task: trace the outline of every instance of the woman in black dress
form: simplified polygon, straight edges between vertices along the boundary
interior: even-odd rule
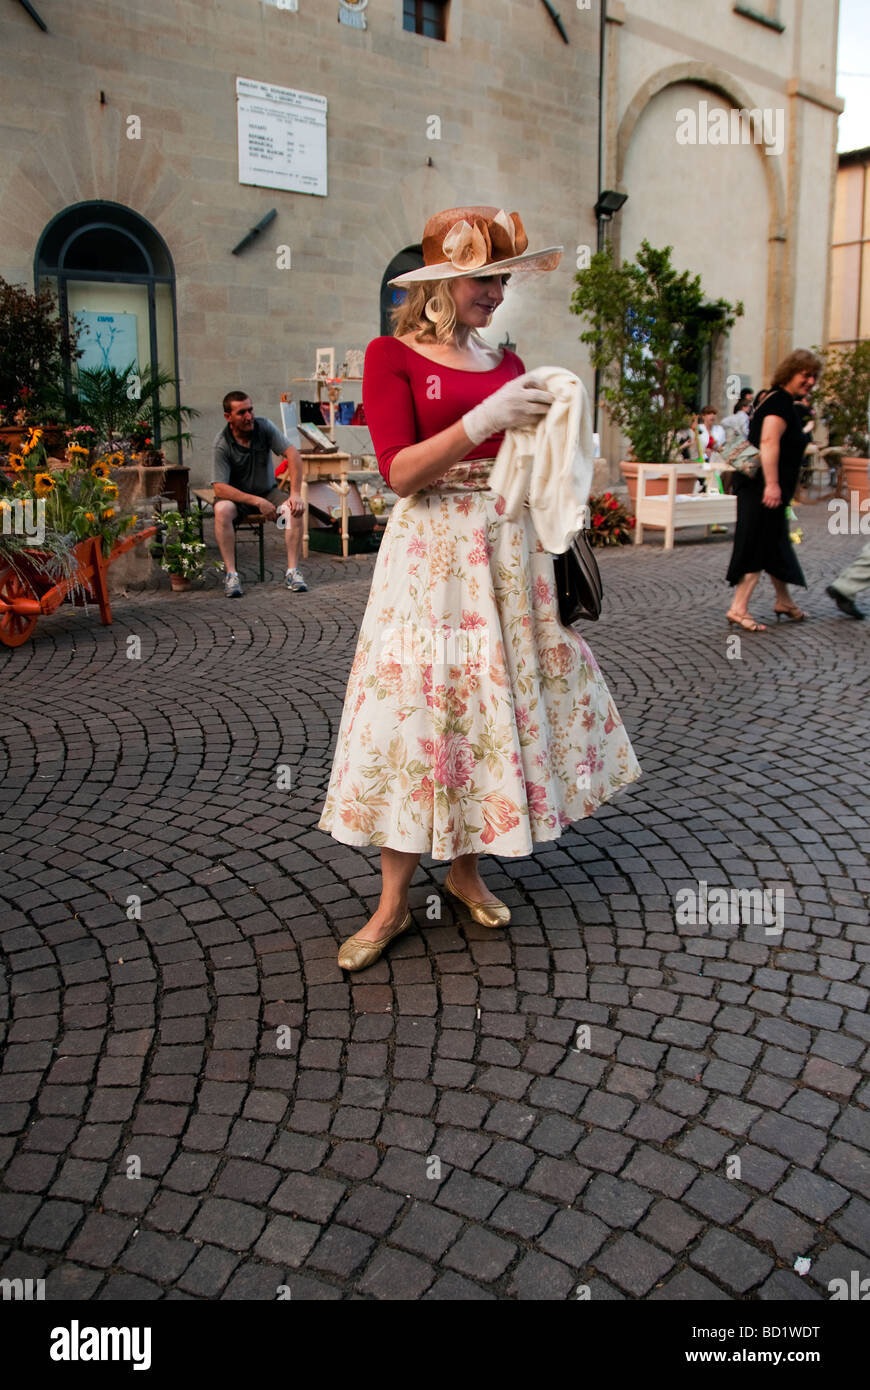
[[[726,579],[736,587],[727,621],[751,632],[767,630],[747,613],[748,602],[763,570],[770,574],[776,593],[775,613],[797,622],[806,616],[791,598],[787,584],[807,585],[789,537],[787,510],[796,489],[803,454],[808,441],[794,404],[812,388],[822,367],[819,357],[803,348],[792,352],[776,369],[770,390],[755,410],[750,423],[749,441],[761,450],[761,467],[753,478],[734,472],[734,491],[737,497],[737,521],[732,555]]]

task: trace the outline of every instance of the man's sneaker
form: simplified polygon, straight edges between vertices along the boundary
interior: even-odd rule
[[[229,598],[240,598],[243,594],[239,573],[231,571],[227,573],[224,583],[225,591],[225,596]]]
[[[296,592],[300,592],[307,591],[308,587],[303,578],[301,572],[298,568],[288,568],[285,575],[285,587],[289,590]]]
[[[842,594],[833,586],[826,587],[826,593],[835,603],[840,611],[854,619],[863,620],[865,616],[863,612],[859,609],[852,599],[847,596]]]

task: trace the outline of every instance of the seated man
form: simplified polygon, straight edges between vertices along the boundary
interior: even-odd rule
[[[234,598],[243,596],[239,575],[235,568],[235,546],[234,523],[255,511],[285,527],[287,562],[284,587],[294,592],[307,591],[307,586],[297,566],[302,535],[303,502],[301,497],[302,463],[299,453],[267,418],[255,417],[250,397],[238,390],[229,392],[222,402],[227,424],[215,439],[213,472],[215,535],[226,570],[225,591],[227,597]],[[284,457],[290,470],[291,488],[289,496],[276,486],[273,454]]]

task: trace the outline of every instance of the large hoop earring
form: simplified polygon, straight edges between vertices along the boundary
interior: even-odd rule
[[[443,305],[436,295],[426,302],[424,309],[424,313],[427,319],[435,325],[443,312]]]

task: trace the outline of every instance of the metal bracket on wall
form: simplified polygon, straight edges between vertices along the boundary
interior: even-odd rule
[[[19,0],[19,2],[29,15],[43,32],[49,33],[48,27],[29,0]]]
[[[253,242],[256,238],[274,219],[277,215],[277,209],[273,208],[266,214],[256,226],[252,228],[249,232],[232,250],[231,254],[237,255]]]
[[[560,15],[554,8],[549,0],[541,0],[563,40],[567,44],[571,42],[565,29]]]

